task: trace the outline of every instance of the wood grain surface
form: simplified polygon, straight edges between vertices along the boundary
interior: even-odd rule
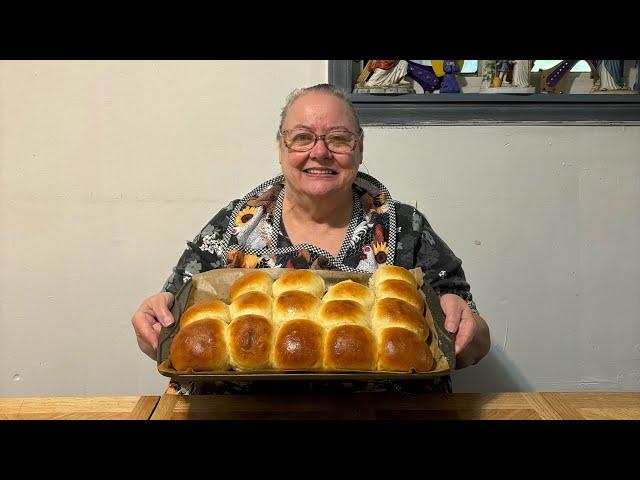
[[[0,398],[0,419],[5,420],[143,420],[149,419],[160,398],[159,396],[123,396],[119,397],[40,397],[18,398]]]
[[[430,420],[442,419],[543,420],[616,419],[640,419],[640,393],[506,393],[484,394],[438,394],[406,395],[387,393],[362,393],[349,395],[250,395],[188,396],[164,395],[150,419],[155,420],[167,419],[254,420]]]
[[[543,392],[476,394],[410,394],[372,393],[321,395],[275,395],[269,394],[237,395],[201,395],[183,396],[166,394],[161,396],[0,398],[0,420],[163,420],[203,419],[214,420],[445,420],[449,419],[526,420],[640,420],[640,392],[600,392],[578,393]]]

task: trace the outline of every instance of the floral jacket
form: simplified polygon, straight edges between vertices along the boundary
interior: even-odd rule
[[[194,239],[188,245],[162,289],[175,294],[193,275],[218,268],[295,268],[328,269],[372,273],[382,264],[398,265],[409,269],[421,266],[426,280],[438,295],[454,293],[466,300],[473,311],[477,311],[459,259],[431,227],[425,216],[414,207],[393,200],[385,186],[369,175],[359,172],[353,187],[353,210],[344,242],[337,256],[310,244],[292,244],[281,220],[285,183],[283,175],[262,184],[241,199],[235,200],[218,212]],[[450,377],[446,376],[429,381],[373,382],[356,386],[331,386],[325,381],[322,386],[310,385],[308,389],[347,388],[362,390],[383,389],[451,392]],[[259,388],[258,386],[223,383],[214,385],[179,384],[172,381],[168,390],[177,393],[229,393]],[[285,382],[277,388],[287,388],[298,382]]]

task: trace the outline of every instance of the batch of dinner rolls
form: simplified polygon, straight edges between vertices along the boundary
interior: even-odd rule
[[[312,270],[288,270],[275,280],[263,270],[252,271],[239,278],[230,288],[230,305],[219,300],[197,303],[186,310],[180,318],[180,328],[171,345],[169,358],[174,370],[196,372],[288,370],[305,371],[356,371],[427,372],[432,369],[434,360],[427,341],[430,331],[424,312],[428,307],[413,275],[405,268],[394,266],[381,266],[370,278],[369,287],[350,280],[342,281],[326,289],[324,279]]]

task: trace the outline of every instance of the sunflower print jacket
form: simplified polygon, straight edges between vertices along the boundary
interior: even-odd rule
[[[291,244],[281,219],[285,187],[284,176],[276,177],[262,184],[240,199],[234,200],[216,214],[195,238],[189,243],[162,289],[174,294],[196,274],[219,268],[293,268],[330,269],[346,271],[372,273],[382,264],[398,265],[408,269],[421,267],[428,282],[438,295],[453,293],[465,299],[473,311],[477,312],[460,260],[432,228],[425,216],[414,207],[393,200],[385,186],[369,175],[359,172],[352,188],[353,210],[343,244],[337,256],[311,244]],[[342,390],[346,388],[358,391],[385,390],[451,392],[451,381],[449,375],[431,380],[355,383],[347,385],[328,382],[304,382],[306,391]],[[182,384],[172,381],[167,392],[183,394],[247,392],[262,388],[259,383],[247,384],[220,382],[213,384]],[[299,382],[283,382],[283,386],[267,382],[273,389],[300,388]]]

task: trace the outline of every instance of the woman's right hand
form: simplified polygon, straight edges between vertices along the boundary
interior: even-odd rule
[[[174,319],[170,311],[174,301],[174,295],[169,292],[162,292],[145,299],[133,316],[131,321],[136,335],[138,344],[141,350],[151,358],[155,360],[159,336],[162,326],[168,327],[174,324]]]

